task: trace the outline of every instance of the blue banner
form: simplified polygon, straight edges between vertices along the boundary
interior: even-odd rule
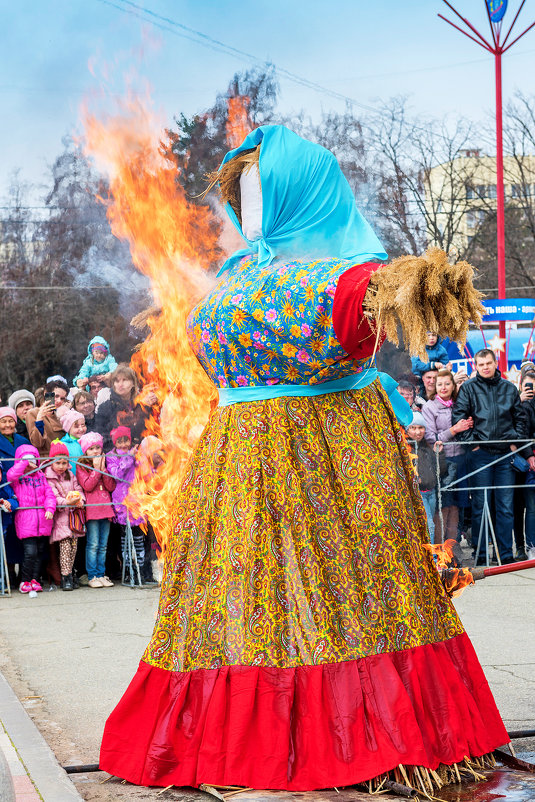
[[[483,318],[483,322],[498,321],[532,321],[535,317],[535,298],[509,298],[507,299],[486,299],[482,302],[487,311]]]
[[[507,7],[507,0],[486,0],[487,5],[489,12],[491,21],[494,23],[500,22],[505,14]]]

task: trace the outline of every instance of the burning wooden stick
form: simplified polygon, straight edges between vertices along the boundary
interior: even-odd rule
[[[449,539],[442,544],[424,546],[433,556],[438,571],[447,593],[451,597],[460,596],[466,587],[485,577],[535,568],[535,559],[528,560],[509,564],[491,567],[484,567],[464,568],[458,567],[462,556],[459,545],[455,540]]]

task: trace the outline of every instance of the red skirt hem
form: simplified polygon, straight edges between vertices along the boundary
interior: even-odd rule
[[[301,791],[351,785],[376,777],[401,763],[436,769],[440,763],[453,764],[467,756],[478,757],[509,741],[485,676],[466,633],[449,640],[393,653],[377,655],[346,662],[289,668],[260,667],[239,665],[182,672],[170,672],[141,662],[136,675],[106,724],[100,756],[100,769],[139,785],[175,786],[234,785],[265,789]]]

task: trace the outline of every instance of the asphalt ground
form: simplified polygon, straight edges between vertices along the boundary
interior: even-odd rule
[[[159,593],[157,588],[133,589],[118,585],[109,589],[81,588],[71,593],[45,591],[32,599],[17,592],[10,598],[0,597],[0,669],[62,765],[97,763],[104,722],[132,678],[154,625]],[[471,587],[455,603],[480,659],[508,729],[535,729],[535,641],[533,637],[535,613],[535,569],[486,579]],[[100,773],[71,776],[83,799],[104,802],[115,800],[180,800],[184,802],[214,798],[193,790],[173,789],[159,795],[159,790],[133,787]],[[517,742],[518,750],[535,751],[535,739]]]

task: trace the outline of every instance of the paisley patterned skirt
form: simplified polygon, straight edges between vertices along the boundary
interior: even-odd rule
[[[424,544],[428,542],[426,519],[402,432],[378,380],[365,389],[314,397],[274,399],[219,408],[214,412],[192,458],[177,504],[175,535],[167,550],[157,624],[133,682],[107,722],[101,753],[101,769],[143,785],[231,785],[300,790],[349,785],[375,777],[401,763],[431,768],[485,753],[508,740],[485,677]]]

